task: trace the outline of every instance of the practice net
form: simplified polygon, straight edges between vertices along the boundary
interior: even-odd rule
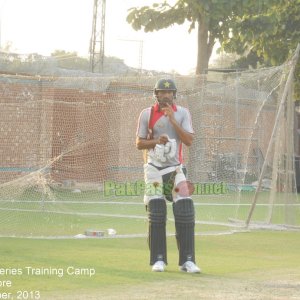
[[[143,200],[143,164],[142,153],[135,148],[135,139],[137,122],[140,112],[153,104],[152,94],[155,82],[163,76],[151,75],[142,75],[134,77],[101,77],[97,76],[77,77],[54,77],[7,75],[1,74],[0,79],[0,132],[0,236],[45,237],[83,237],[87,236],[120,237],[144,236],[147,231],[147,217]],[[294,104],[292,98],[292,75],[295,59],[281,66],[244,72],[224,73],[210,73],[205,76],[172,76],[178,87],[177,103],[188,108],[191,112],[195,133],[194,144],[189,148],[184,148],[189,180],[193,182],[195,189],[193,197],[196,211],[196,234],[226,233],[255,228],[286,229],[296,230],[300,228],[300,205],[296,191],[294,143]],[[174,220],[170,203],[168,207],[168,234],[174,234]]]

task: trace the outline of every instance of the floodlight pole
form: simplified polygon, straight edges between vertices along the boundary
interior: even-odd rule
[[[258,183],[249,213],[246,222],[246,227],[248,228],[255,208],[256,206],[258,196],[258,192],[260,191],[262,184],[263,177],[267,166],[267,161],[271,152],[271,147],[274,141],[275,136],[279,122],[280,118],[280,116],[284,107],[285,101],[288,94],[288,88],[293,78],[295,67],[299,57],[300,45],[299,43],[296,49],[295,54],[291,60],[293,63],[286,82],[281,100],[279,106],[274,125],[270,140],[265,157]]]
[[[90,64],[91,72],[100,71],[98,72],[103,72],[104,58],[104,49],[105,27],[105,20],[106,4],[106,0],[94,0],[93,15],[92,29],[92,33],[90,43]],[[95,68],[98,67],[98,70]]]

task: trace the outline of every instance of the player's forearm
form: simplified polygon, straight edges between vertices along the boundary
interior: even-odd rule
[[[170,121],[173,126],[181,141],[187,146],[191,146],[193,141],[193,134],[190,133],[185,131],[176,121],[175,119],[171,120]]]
[[[158,139],[143,139],[138,137],[136,140],[136,146],[138,150],[140,150],[151,149],[155,147],[158,142]]]

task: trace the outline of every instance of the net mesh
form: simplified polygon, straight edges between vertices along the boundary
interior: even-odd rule
[[[135,139],[138,116],[143,109],[153,104],[152,93],[155,82],[162,76],[112,77],[49,77],[0,75],[1,108],[0,129],[1,134],[0,153],[0,236],[51,237],[97,235],[141,236],[147,231],[147,218],[143,201],[143,166],[142,153],[135,148]],[[193,197],[196,210],[196,233],[224,232],[262,227],[297,229],[300,224],[300,205],[296,192],[294,157],[294,108],[291,94],[292,86],[288,79],[293,60],[281,66],[253,71],[222,74],[216,73],[196,77],[174,76],[178,89],[177,103],[188,108],[191,112],[195,133],[194,144],[189,148],[183,148],[189,178],[194,184],[195,189]],[[174,233],[173,215],[168,204],[168,233]]]

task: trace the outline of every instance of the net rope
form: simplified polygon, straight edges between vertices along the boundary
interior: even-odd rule
[[[0,152],[0,236],[51,237],[63,237],[84,236],[88,232],[97,235],[100,231],[105,236],[135,236],[144,236],[147,229],[147,219],[143,202],[143,166],[142,153],[135,148],[135,139],[137,123],[140,112],[153,104],[153,85],[162,76],[144,75],[133,77],[119,76],[55,77],[8,75],[2,74],[0,78],[1,107],[0,130],[1,137]],[[195,134],[193,145],[189,148],[184,147],[184,153],[189,179],[194,183],[195,191],[193,196],[196,210],[196,234],[265,228],[284,230],[297,230],[300,225],[300,204],[296,191],[294,148],[294,106],[292,96],[292,85],[288,80],[289,73],[295,61],[291,60],[281,66],[235,73],[210,73],[204,76],[172,76],[178,86],[177,104],[187,107],[191,112]],[[174,234],[173,214],[168,204],[168,234]],[[246,222],[250,211],[252,205],[253,212],[247,226]],[[278,114],[282,99],[284,108],[282,113]],[[275,124],[278,125],[272,139],[272,134]]]

